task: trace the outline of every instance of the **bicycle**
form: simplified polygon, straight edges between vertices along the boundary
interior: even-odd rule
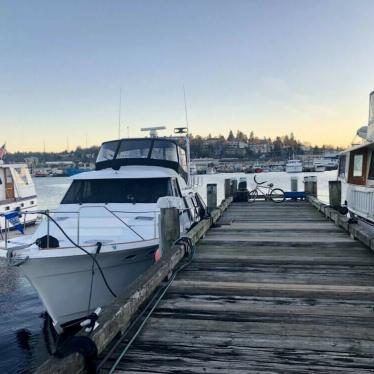
[[[271,183],[266,186],[261,186],[266,183],[267,183],[267,181],[261,182],[256,181],[256,176],[254,176],[254,180],[256,184],[256,188],[248,193],[248,202],[254,202],[258,197],[259,193],[264,196],[265,200],[265,201],[269,199],[274,202],[276,203],[280,203],[284,201],[285,199],[285,194],[283,190],[279,188],[274,188],[273,190],[274,185]]]

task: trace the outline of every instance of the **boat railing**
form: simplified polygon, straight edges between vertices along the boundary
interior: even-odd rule
[[[82,211],[90,209],[103,209],[111,218],[110,227],[113,228],[113,222],[117,222],[120,226],[125,227],[129,230],[136,236],[137,240],[133,240],[130,242],[140,242],[150,240],[158,239],[159,210],[128,211],[122,210],[112,210],[107,207],[100,205],[92,205],[88,206],[82,206],[77,210],[73,211],[63,210],[43,210],[23,211],[19,213],[21,214],[24,228],[27,222],[27,215],[35,215],[42,216],[46,222],[47,248],[49,248],[49,242],[52,231],[54,227],[59,230],[63,229],[70,238],[75,240],[75,244],[82,245],[82,231],[88,227],[82,227],[85,218],[101,218],[101,227],[104,231],[108,228],[103,221],[105,215],[95,216],[83,216]],[[152,230],[147,231],[152,232],[152,236],[146,235],[140,231],[142,225],[130,223],[125,221],[132,218],[139,222],[148,221],[147,227],[152,220]],[[5,218],[4,241],[4,249],[7,250],[9,243],[9,236],[10,226]],[[61,224],[65,219],[73,218],[76,219],[76,224],[72,231],[75,234],[71,235],[71,227],[64,227],[64,224]],[[182,208],[178,211],[182,214],[190,210],[190,208]],[[84,245],[87,246],[87,241]]]
[[[75,211],[49,210],[25,211],[19,213],[22,217],[21,221],[25,227],[27,220],[27,215],[36,215],[43,216],[46,222],[46,233],[48,243],[53,226],[61,230],[61,228],[65,231],[63,223],[63,219],[73,218],[76,219],[76,226],[74,238],[76,244],[80,245],[82,236],[82,232],[85,228],[84,225],[85,219],[100,218],[101,220],[101,225],[104,230],[109,227],[105,227],[105,219],[110,219],[109,223],[111,228],[115,228],[114,223],[115,221],[120,227],[125,227],[129,230],[136,236],[137,240],[132,240],[134,242],[158,239],[158,218],[159,212],[158,210],[136,211],[112,210],[104,206],[90,205],[92,206],[83,206]],[[125,221],[131,219],[142,221],[148,221],[147,227],[152,220],[152,237],[145,237],[138,228],[135,228],[133,224]],[[84,215],[82,212],[91,209],[104,210],[106,214],[101,214],[100,217]],[[6,219],[4,234],[5,250],[7,247],[10,227]],[[46,246],[49,247],[49,242]]]

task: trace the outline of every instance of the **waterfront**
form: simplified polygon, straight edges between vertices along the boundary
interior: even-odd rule
[[[0,369],[1,373],[27,372],[38,364],[48,353],[48,338],[45,326],[44,309],[35,292],[28,282],[20,273],[17,268],[7,268],[3,265],[0,269],[0,350],[3,354],[0,363]],[[44,209],[52,209],[56,207],[68,187],[70,182],[69,178],[36,178],[35,182],[38,194],[39,208]],[[223,198],[223,180],[227,178],[237,178],[244,177],[248,179],[249,188],[254,186],[253,174],[218,174],[197,176],[200,183],[198,189],[205,200],[206,192],[205,183],[217,183],[219,200]],[[302,180],[305,175],[317,175],[319,198],[325,202],[328,198],[328,180],[336,179],[336,171],[320,173],[303,173],[297,174],[299,181],[299,190],[303,190]],[[281,172],[258,174],[258,181],[268,181],[285,190],[290,190],[290,179],[292,175]]]

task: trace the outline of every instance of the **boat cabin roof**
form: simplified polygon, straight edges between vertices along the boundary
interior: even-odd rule
[[[115,170],[111,168],[104,169],[97,171],[90,171],[77,174],[71,178],[75,180],[100,179],[138,179],[145,178],[143,179],[158,178],[168,178],[175,177],[178,175],[174,170],[166,168],[154,166],[147,166],[141,165],[139,166],[121,166],[119,170]]]
[[[134,138],[130,139],[124,139],[104,142],[101,147],[96,162],[96,170],[109,169],[119,170],[123,166],[135,165],[140,166],[155,166],[174,170],[186,180],[187,180],[188,171],[186,150],[182,147],[176,139],[164,138]]]

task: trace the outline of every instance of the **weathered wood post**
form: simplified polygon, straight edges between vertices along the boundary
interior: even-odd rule
[[[170,250],[174,243],[180,236],[180,208],[181,208],[179,199],[175,199],[174,197],[170,197],[162,197],[157,200],[157,205],[160,209],[160,213],[158,225],[161,251],[164,253]]]
[[[291,176],[291,192],[297,192],[298,190],[298,177],[296,176]]]
[[[180,234],[180,224],[179,213],[178,209],[173,207],[169,208],[160,208],[160,222],[159,226],[160,230],[160,246],[163,253],[165,253],[170,250],[174,242],[179,238]]]
[[[229,198],[230,196],[231,183],[231,179],[225,179],[224,182],[224,191],[225,199]]]
[[[329,203],[331,207],[336,208],[340,207],[341,205],[341,181],[329,181]]]
[[[305,176],[304,179],[304,190],[306,195],[317,197],[317,177],[315,176]]]
[[[217,208],[217,184],[207,184],[207,209],[209,215],[211,212]],[[226,187],[225,189],[225,198],[226,196]],[[225,180],[225,188],[226,186],[226,181],[228,180]]]
[[[231,196],[234,196],[237,191],[238,187],[237,179],[232,179],[231,182]]]

